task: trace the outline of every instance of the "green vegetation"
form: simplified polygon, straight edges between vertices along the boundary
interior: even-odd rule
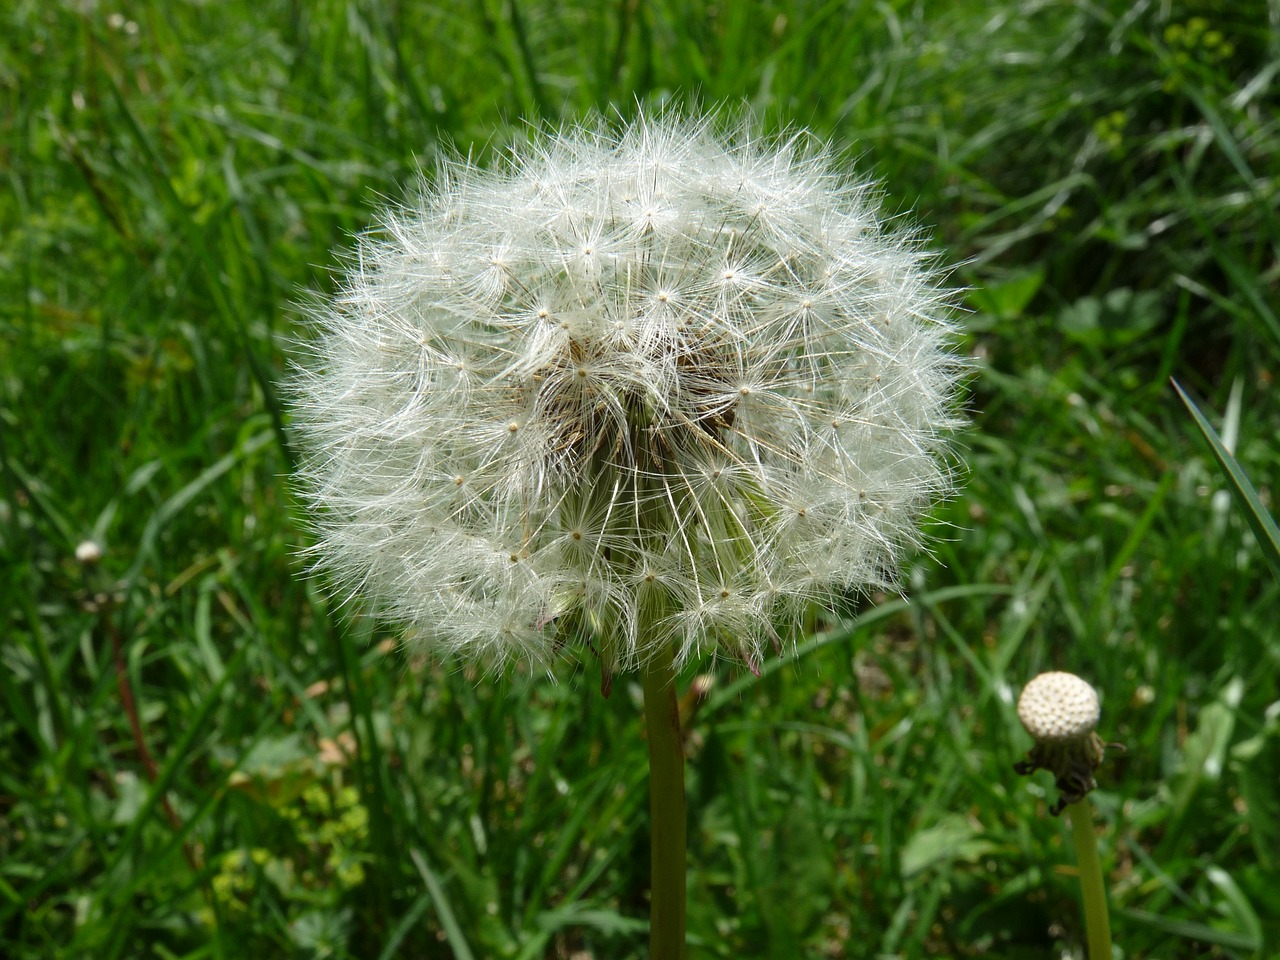
[[[404,656],[380,626],[345,614],[295,560],[306,533],[289,498],[290,441],[276,391],[307,291],[328,292],[347,241],[449,143],[485,156],[522,134],[522,118],[564,119],[669,100],[746,105],[766,130],[796,122],[835,140],[934,241],[967,293],[967,348],[978,358],[962,495],[938,509],[937,548],[908,571],[909,598],[873,598],[797,640],[796,657],[766,663],[761,679],[725,663],[689,728],[689,957],[1041,957],[1081,951],[1083,931],[1064,823],[1046,815],[1052,785],[1010,772],[1029,744],[1012,711],[1018,687],[1043,668],[1084,675],[1103,695],[1102,737],[1128,745],[1101,770],[1095,800],[1115,940],[1127,957],[1276,957],[1280,941],[1280,591],[1227,478],[1168,379],[1187,387],[1273,515],[1279,465],[1280,25],[1262,0],[938,3],[480,0],[473,3],[14,0],[0,14],[0,936],[4,957],[637,958],[647,941],[648,826],[639,678],[620,676],[606,702],[594,666],[565,664],[558,677],[478,676]],[[97,565],[76,561],[83,540],[104,545]]]

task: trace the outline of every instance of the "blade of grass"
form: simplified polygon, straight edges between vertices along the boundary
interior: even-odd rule
[[[841,624],[833,629],[816,634],[805,642],[797,644],[789,656],[768,660],[759,666],[759,676],[749,674],[720,689],[709,698],[700,711],[701,716],[706,717],[734,700],[746,689],[757,684],[766,677],[783,668],[792,669],[795,663],[808,654],[829,644],[849,641],[857,632],[911,608],[908,600],[896,600],[879,604],[848,622]],[[997,596],[1014,592],[1012,587],[993,584],[975,584],[938,589],[916,600],[937,603],[949,600],[982,595]]]
[[[1225,447],[1214,428],[1178,382],[1174,378],[1171,383],[1192,416],[1228,480],[1230,492],[1243,511],[1265,558],[1277,580],[1280,581],[1280,529],[1263,505],[1254,486],[1236,459]]]
[[[137,545],[134,562],[123,579],[125,584],[133,584],[138,578],[146,563],[151,560],[156,540],[166,524],[184,509],[212,483],[271,442],[275,435],[272,431],[262,431],[248,439],[207,468],[166,501],[149,518]]]
[[[392,930],[382,951],[378,956],[378,960],[390,960],[397,956],[401,944],[408,934],[418,923],[431,905],[432,899],[430,893],[424,893],[417,898]]]
[[[1136,924],[1149,926],[1164,933],[1190,940],[1236,950],[1255,951],[1262,946],[1249,935],[1220,929],[1199,922],[1182,920],[1166,917],[1146,911],[1130,909],[1116,911],[1119,916]]]
[[[1170,170],[1170,174],[1188,213],[1217,262],[1231,281],[1231,288],[1241,294],[1247,301],[1252,313],[1238,308],[1231,311],[1244,318],[1260,320],[1263,326],[1280,346],[1280,319],[1269,304],[1259,276],[1229,250],[1225,249],[1216,231],[1207,221],[1194,192],[1185,174],[1174,165]],[[1258,200],[1257,208],[1270,210],[1264,201]],[[1186,259],[1179,254],[1175,259]]]
[[[417,849],[411,849],[410,855],[421,876],[434,904],[448,943],[453,950],[457,960],[474,960],[474,956],[460,927],[438,878],[430,868],[423,853]]]

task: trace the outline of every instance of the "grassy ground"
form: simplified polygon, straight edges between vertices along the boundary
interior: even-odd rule
[[[1274,3],[1242,2],[644,2],[311,3],[13,2],[0,17],[0,801],[0,953],[7,957],[642,957],[646,940],[647,807],[637,685],[620,682],[605,702],[591,667],[566,664],[561,677],[476,678],[441,664],[406,662],[377,624],[341,619],[293,559],[303,535],[287,491],[292,453],[276,390],[304,291],[332,289],[335,252],[448,141],[486,155],[520,132],[520,117],[559,118],[665,100],[746,103],[766,128],[796,121],[834,139],[934,236],[968,293],[967,348],[979,359],[963,495],[938,510],[940,545],[908,573],[909,599],[867,603],[755,679],[721,666],[690,743],[690,957],[1080,957],[1082,929],[1065,825],[1047,815],[1052,786],[1009,771],[1029,744],[1012,715],[1017,688],[1041,668],[1067,668],[1092,679],[1104,697],[1103,735],[1129,747],[1107,763],[1096,800],[1116,938],[1126,957],[1275,957],[1280,946],[1280,594],[1168,380],[1174,374],[1202,399],[1265,495],[1280,476],[1277,287],[1280,240],[1280,29]],[[96,567],[74,558],[86,538],[106,547]]]

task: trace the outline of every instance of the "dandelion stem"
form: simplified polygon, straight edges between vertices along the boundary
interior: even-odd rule
[[[684,758],[671,645],[664,643],[643,671],[643,688],[650,764],[651,900],[650,960],[683,960],[685,955],[686,891],[686,807],[684,779]]]
[[[1097,848],[1097,841],[1092,822],[1091,805],[1084,799],[1067,805],[1076,853],[1084,910],[1089,960],[1111,960],[1112,954],[1106,893]]]

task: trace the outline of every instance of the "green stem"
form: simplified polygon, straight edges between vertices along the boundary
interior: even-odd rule
[[[1076,853],[1084,908],[1089,960],[1111,960],[1112,952],[1106,894],[1093,824],[1090,803],[1085,799],[1067,806]]]
[[[686,815],[684,777],[684,758],[671,646],[664,644],[655,658],[646,665],[643,676],[644,701],[650,763],[651,903],[650,960],[683,960],[685,955],[686,895]]]

